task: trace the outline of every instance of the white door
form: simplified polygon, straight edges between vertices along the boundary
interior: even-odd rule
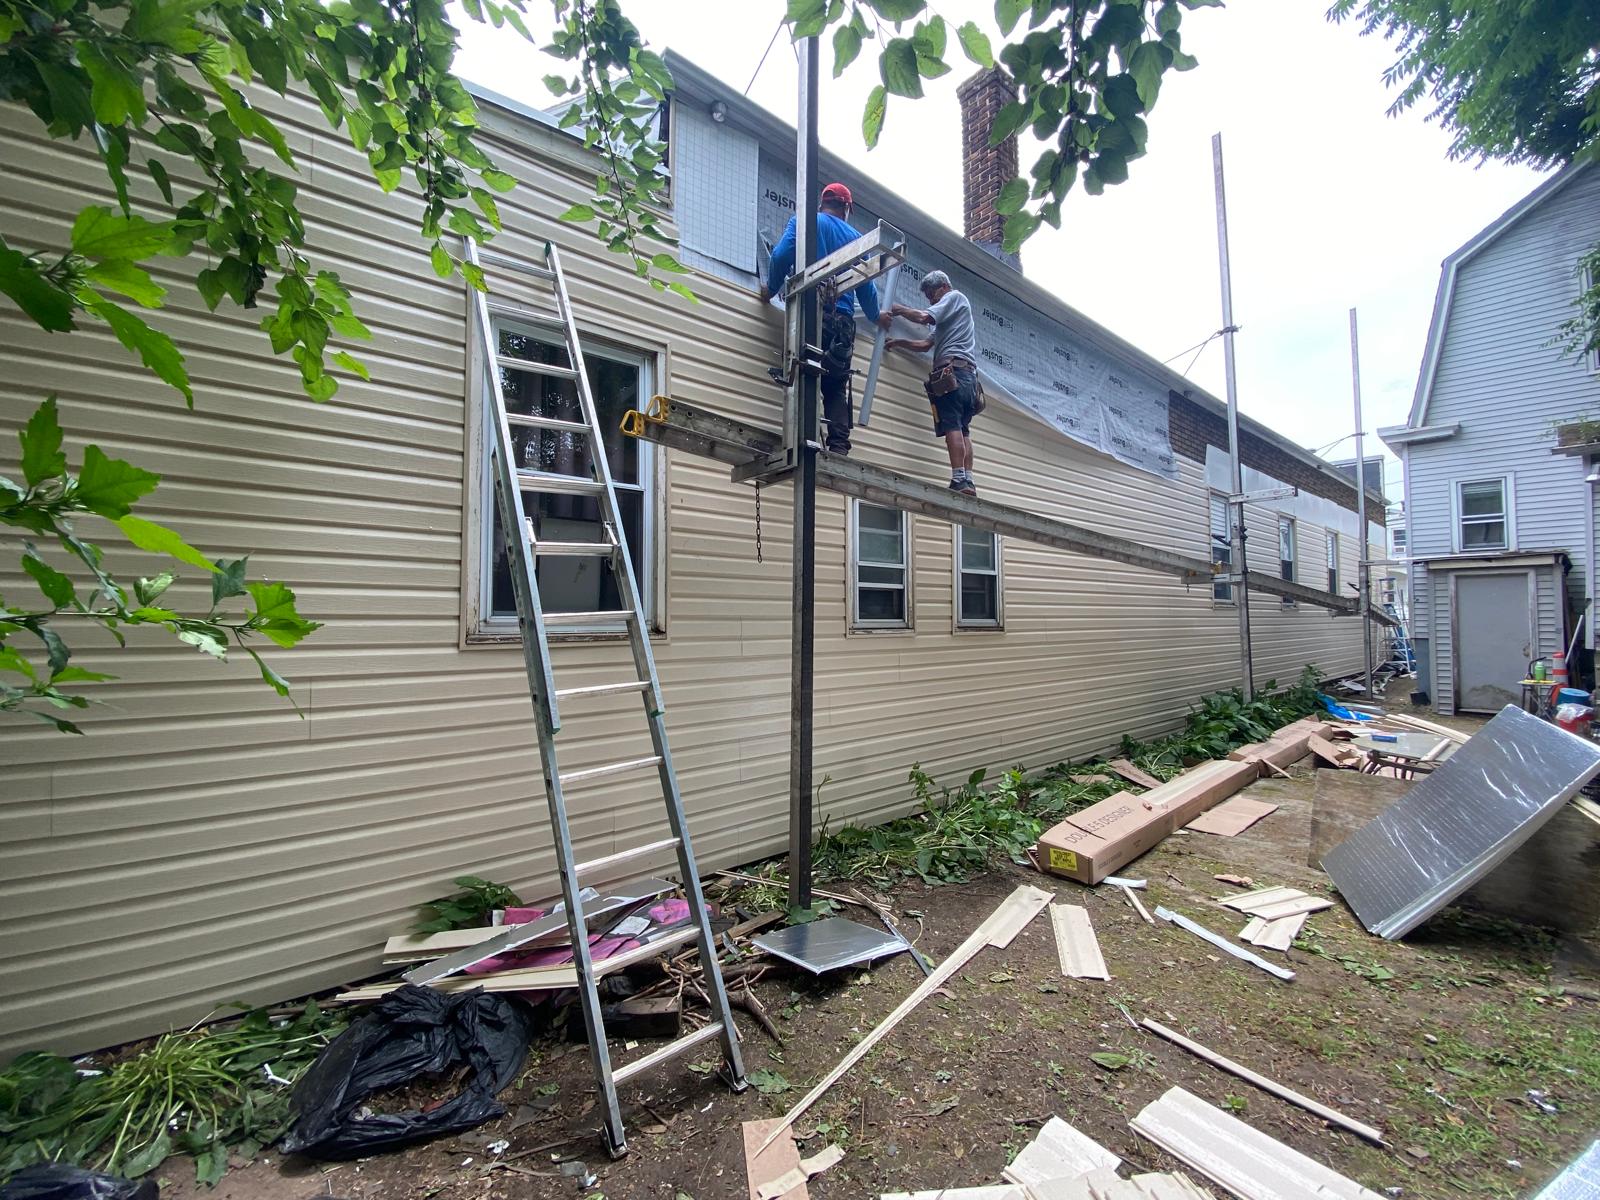
[[[1455,691],[1457,711],[1495,713],[1507,704],[1520,703],[1520,683],[1534,654],[1533,613],[1534,575],[1530,572],[1456,575],[1453,583],[1455,628]]]

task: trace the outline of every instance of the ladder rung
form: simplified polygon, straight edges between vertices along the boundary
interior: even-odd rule
[[[662,761],[661,756],[651,756],[645,758],[623,761],[561,774],[560,783],[564,787],[572,783],[624,772],[630,770],[659,765]]]
[[[722,1025],[714,1022],[655,1050],[641,1058],[615,1070],[613,1074],[613,1082],[619,1085],[636,1075],[652,1069],[660,1064],[710,1040],[722,1036]]]
[[[603,484],[591,478],[557,473],[519,469],[517,473],[519,486],[522,490],[556,494],[569,494],[590,495],[602,493],[605,489]]]
[[[597,859],[575,865],[573,869],[575,875],[581,877],[633,859],[647,856],[666,849],[675,848],[679,845],[679,840],[676,836],[660,841],[622,851]]]
[[[610,611],[580,612],[547,612],[543,614],[545,625],[595,625],[612,624],[634,620],[636,614],[631,610],[614,610]]]
[[[610,556],[616,548],[609,543],[531,541],[531,548],[537,556],[598,557]]]
[[[570,380],[578,378],[575,368],[500,355],[496,355],[496,367],[512,370]]]
[[[629,681],[564,689],[559,689],[554,693],[558,702],[566,699],[596,696],[648,689],[650,685],[649,680],[633,680]]]
[[[486,247],[480,246],[476,250],[482,263],[502,267],[539,278],[552,279],[556,276],[554,271],[547,267],[539,266],[531,262],[513,257]]]
[[[532,415],[507,412],[507,419],[510,424],[517,426],[545,430],[571,433],[577,435],[587,435],[592,431],[586,423]]]

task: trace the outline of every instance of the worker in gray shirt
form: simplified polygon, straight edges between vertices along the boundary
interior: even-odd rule
[[[946,273],[935,270],[923,277],[920,287],[930,306],[925,311],[894,303],[880,318],[880,325],[887,330],[894,315],[933,328],[933,335],[924,339],[888,338],[885,347],[932,352],[932,369],[925,385],[933,415],[935,436],[945,439],[951,467],[950,489],[973,497],[978,493],[972,475],[973,455],[969,431],[971,419],[984,408],[981,385],[977,381],[975,331],[972,309],[966,295],[954,289]]]

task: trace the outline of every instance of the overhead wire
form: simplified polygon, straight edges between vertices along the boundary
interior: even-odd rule
[[[780,19],[769,42],[744,90],[743,95],[748,96],[783,28],[786,23],[786,19]]]

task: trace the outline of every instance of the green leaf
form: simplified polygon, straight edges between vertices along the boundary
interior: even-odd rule
[[[212,606],[214,610],[224,600],[237,596],[246,594],[246,574],[248,562],[248,557],[230,561],[220,559],[215,561],[212,579]]]
[[[197,1184],[208,1187],[220,1181],[226,1173],[228,1166],[228,1150],[225,1144],[219,1139],[194,1156],[195,1174]]]
[[[152,222],[136,216],[125,216],[99,206],[91,206],[82,210],[74,221],[71,233],[71,247],[74,253],[90,258],[137,260],[154,255],[176,252],[173,222]]]
[[[687,273],[688,269],[670,253],[662,252],[654,255],[651,259],[651,265],[655,270],[677,273]]]
[[[918,23],[913,32],[913,45],[919,57],[929,57],[941,60],[946,49],[948,40],[948,30],[943,18],[935,15],[929,21]]]
[[[134,591],[138,604],[142,606],[150,606],[175,582],[176,577],[171,571],[163,571],[152,577],[140,578],[135,582]]]
[[[560,215],[559,220],[574,223],[586,223],[595,219],[596,213],[592,206],[580,203],[572,206]]]
[[[37,674],[29,660],[13,648],[0,643],[0,669],[24,675],[31,680],[37,680]]]
[[[886,115],[887,101],[887,93],[884,86],[879,85],[874,87],[870,93],[864,109],[863,118],[863,132],[865,143],[869,149],[875,147],[879,140]]]
[[[120,126],[132,118],[134,125],[142,125],[147,117],[143,87],[139,75],[107,56],[102,45],[90,39],[79,39],[76,45],[78,59],[90,78],[92,85],[91,99],[95,119],[104,126]]]
[[[958,27],[957,33],[964,52],[971,62],[986,69],[992,69],[995,64],[991,43],[987,35],[973,21],[967,21]]]
[[[36,410],[19,434],[24,478],[30,489],[66,473],[66,456],[62,449],[63,437],[57,416],[57,400],[53,393]]]
[[[867,0],[871,7],[877,14],[887,20],[898,23],[916,16],[923,12],[926,6],[924,0]]]
[[[75,137],[84,129],[92,125],[95,119],[87,77],[61,63],[47,59],[37,62],[35,68],[48,96],[53,119],[51,125],[65,129],[70,137]]]
[[[668,289],[674,293],[693,303],[698,304],[698,298],[692,290],[684,284],[680,282],[673,281],[667,284]]]
[[[894,38],[889,41],[880,55],[880,72],[884,85],[890,93],[911,98],[920,98],[923,94],[917,54],[913,44],[909,38]]]
[[[289,649],[318,628],[320,624],[302,619],[296,611],[294,593],[282,582],[258,582],[248,584],[247,589],[255,603],[256,610],[251,617],[250,625],[279,645]]]
[[[85,279],[128,297],[144,307],[160,307],[166,290],[155,282],[147,271],[130,261],[113,259],[94,264],[85,269]]]
[[[339,351],[332,354],[333,362],[356,375],[365,381],[370,381],[371,377],[369,369],[359,360],[348,353],[343,351]]]
[[[1017,250],[1025,240],[1035,232],[1041,222],[1040,217],[1024,212],[1019,212],[1006,217],[1003,229],[1002,247],[1007,253]]]
[[[220,660],[226,660],[227,644],[218,630],[209,627],[180,629],[177,634],[179,640],[195,647],[205,653]]]
[[[1009,36],[1024,13],[1028,12],[1032,5],[1032,0],[996,0],[995,7],[996,20],[1002,34]]]
[[[279,695],[289,699],[293,702],[289,682],[271,668],[258,652],[251,648],[246,647],[247,652],[255,662],[261,673],[263,680],[271,686]],[[297,703],[295,710],[299,711]]]
[[[995,212],[1002,215],[1009,215],[1019,212],[1028,198],[1029,190],[1027,183],[1022,178],[1013,178],[1004,185],[994,203]]]
[[[7,296],[31,319],[42,328],[51,332],[65,332],[75,328],[73,317],[76,306],[72,295],[49,278],[34,259],[8,247],[0,238],[0,292]]]
[[[846,23],[839,26],[835,31],[833,38],[834,61],[833,74],[834,78],[840,77],[846,69],[858,56],[863,42],[862,33],[851,24]]]
[[[167,555],[182,562],[210,571],[216,571],[217,567],[206,556],[183,540],[175,531],[140,517],[129,514],[118,519],[117,524],[129,541],[139,549]]]
[[[491,168],[480,171],[480,177],[487,186],[495,191],[503,193],[512,189],[517,185],[514,177],[503,171]]]
[[[52,676],[66,668],[70,653],[69,649],[59,636],[46,624],[37,624],[29,627],[45,646],[47,654],[47,661],[50,667]]]
[[[75,605],[78,601],[75,589],[70,578],[40,558],[31,545],[25,547],[21,560],[24,570],[35,580],[44,596],[58,609]]]
[[[1182,19],[1182,12],[1179,6],[1172,0],[1165,0],[1157,11],[1156,20],[1156,27],[1159,34],[1165,34],[1176,31],[1180,27]]]
[[[1013,135],[1026,123],[1030,111],[1030,107],[1020,102],[1009,102],[1001,108],[991,125],[989,140],[991,146],[998,145]]]
[[[1131,1065],[1133,1060],[1125,1055],[1112,1052],[1096,1052],[1089,1055],[1090,1060],[1106,1070],[1115,1071],[1123,1069]]]
[[[98,446],[92,444],[85,447],[83,463],[71,498],[83,508],[115,522],[126,516],[132,504],[155,489],[159,482],[160,476],[133,466],[125,461],[108,458]]]
[[[791,1090],[792,1084],[782,1074],[770,1069],[762,1068],[749,1072],[748,1081],[763,1095],[775,1095]]]
[[[69,665],[54,673],[49,681],[52,685],[73,682],[93,682],[114,680],[118,677],[110,674],[91,671],[84,668]]]
[[[193,407],[193,393],[184,364],[184,357],[169,336],[152,328],[136,315],[91,291],[86,289],[79,293],[79,299],[90,312],[104,320],[126,348],[137,353],[144,364],[183,395],[188,405]]]
[[[1163,48],[1159,42],[1143,42],[1134,51],[1128,63],[1128,72],[1133,78],[1137,86],[1140,99],[1147,111],[1155,104],[1161,83],[1161,79],[1167,64],[1162,52]]]

